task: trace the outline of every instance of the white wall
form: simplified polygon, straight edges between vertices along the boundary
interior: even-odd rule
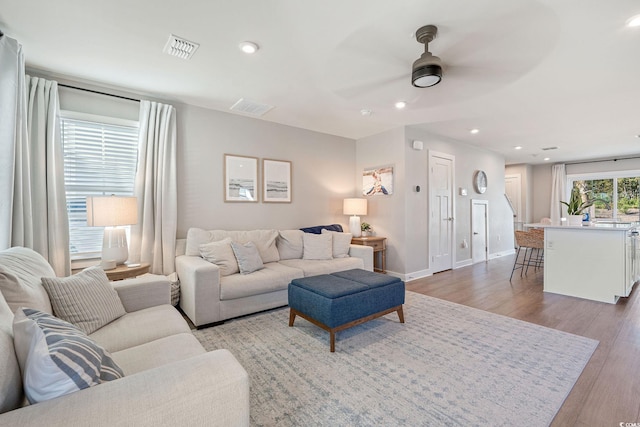
[[[394,195],[369,198],[370,211],[366,221],[371,223],[377,234],[388,238],[387,270],[410,279],[430,274],[429,267],[428,198],[428,154],[431,150],[455,155],[455,247],[455,262],[460,266],[471,262],[470,248],[462,248],[463,239],[471,242],[471,198],[489,200],[489,257],[502,255],[513,251],[513,219],[504,195],[504,158],[494,153],[457,142],[433,136],[422,130],[412,127],[407,127],[357,140],[356,181],[361,183],[361,174],[364,169],[389,165],[394,165]],[[474,192],[472,180],[477,169],[483,169],[488,175],[488,190],[481,195]],[[413,140],[421,140],[424,144],[424,150],[413,150],[412,145]],[[469,196],[459,196],[458,187],[466,187]],[[414,191],[418,184],[421,188],[420,192]]]
[[[358,190],[357,198],[362,196],[362,171],[385,166],[394,166],[394,193],[387,196],[383,195],[366,197],[368,201],[368,215],[360,218],[372,225],[376,236],[383,236],[387,238],[386,265],[386,270],[402,274],[407,271],[406,265],[407,259],[405,240],[406,236],[405,224],[406,200],[408,196],[405,183],[404,132],[404,128],[397,128],[380,134],[361,139],[356,142],[355,185]]]

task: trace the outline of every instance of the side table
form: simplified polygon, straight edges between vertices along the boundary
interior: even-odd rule
[[[375,236],[375,237],[353,237],[351,243],[357,245],[369,246],[373,248],[374,254],[374,271],[382,273],[385,273],[386,269],[386,237]]]
[[[129,267],[126,265],[119,265],[115,268],[110,270],[105,270],[106,275],[110,281],[115,281],[130,278],[136,277],[143,274],[148,273],[151,265],[147,263],[143,263],[138,266],[134,267]]]

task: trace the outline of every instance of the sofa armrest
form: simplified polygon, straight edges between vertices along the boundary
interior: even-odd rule
[[[216,322],[221,320],[220,309],[220,271],[218,266],[207,261],[199,257],[183,255],[176,257],[176,271],[180,281],[180,307],[196,327]]]
[[[149,274],[135,278],[112,282],[112,285],[117,292],[122,302],[126,312],[131,312],[159,305],[171,304],[171,285],[166,276]]]
[[[357,257],[362,259],[364,264],[364,270],[370,271],[374,271],[373,256],[373,248],[369,246],[357,245],[351,244],[349,251],[349,256],[353,257]]]
[[[249,400],[249,379],[245,370],[228,350],[217,350],[119,379],[50,400],[8,412],[0,415],[0,425],[64,427],[75,426],[136,426],[171,425],[248,426],[250,413]]]

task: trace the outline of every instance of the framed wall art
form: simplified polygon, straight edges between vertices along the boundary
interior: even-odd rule
[[[240,156],[224,154],[224,202],[258,202],[258,159],[253,157]]]
[[[290,161],[275,160],[269,159],[262,159],[263,181],[263,202],[268,203],[290,203],[292,199],[292,182],[291,178],[292,174],[292,165]]]
[[[393,194],[393,167],[389,166],[380,168],[365,170],[363,172],[363,185],[362,194],[365,196],[374,196],[389,195]]]

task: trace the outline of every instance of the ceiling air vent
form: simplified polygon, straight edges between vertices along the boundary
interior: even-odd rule
[[[555,150],[559,148],[555,146],[553,147],[545,147],[541,149],[544,151],[546,151]]]
[[[253,116],[258,117],[262,116],[273,108],[273,106],[256,102],[245,98],[240,98],[229,110],[246,114]]]
[[[164,53],[184,59],[191,59],[191,58],[200,45],[198,43],[192,42],[171,34],[163,50]]]

